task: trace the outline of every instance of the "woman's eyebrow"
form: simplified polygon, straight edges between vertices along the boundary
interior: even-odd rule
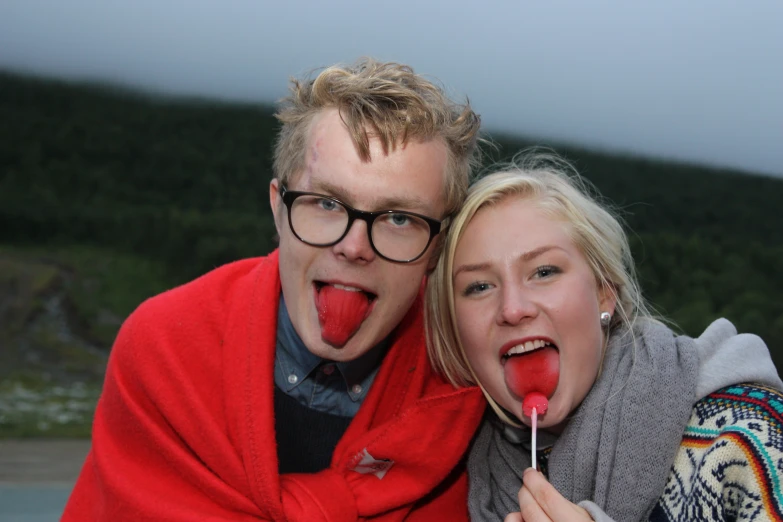
[[[518,259],[523,261],[528,262],[545,253],[553,249],[559,249],[560,247],[553,245],[545,245],[524,253],[519,256]],[[456,278],[461,272],[470,272],[490,269],[491,265],[488,261],[483,263],[467,264],[460,265],[453,273],[453,278]]]
[[[477,271],[486,270],[490,268],[490,263],[478,263],[476,264],[464,264],[459,266],[453,273],[453,278],[456,278],[460,273],[465,272],[470,272]]]
[[[545,245],[522,254],[519,259],[526,262],[532,260],[552,249],[561,248],[554,245]]]

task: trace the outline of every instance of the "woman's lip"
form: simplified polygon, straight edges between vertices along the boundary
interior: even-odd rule
[[[499,351],[499,356],[501,361],[505,355],[514,347],[524,343],[539,340],[541,340],[553,346],[557,349],[557,346],[552,339],[546,336],[526,336],[526,337],[509,341],[502,346]]]

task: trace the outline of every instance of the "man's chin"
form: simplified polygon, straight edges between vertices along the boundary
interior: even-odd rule
[[[361,339],[355,334],[340,344],[333,343],[321,336],[318,348],[319,353],[315,354],[323,358],[338,362],[346,362],[356,359],[370,348],[362,349],[362,343]]]
[[[320,333],[320,338],[323,343],[335,349],[341,349],[348,345],[358,332],[358,328],[351,333],[341,332],[337,333],[331,332],[327,332],[322,329]]]

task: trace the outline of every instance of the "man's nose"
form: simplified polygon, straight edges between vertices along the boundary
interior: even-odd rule
[[[364,221],[360,219],[356,219],[351,225],[346,235],[337,243],[332,247],[335,254],[351,261],[361,261],[368,262],[373,260],[376,255],[371,245],[368,230],[368,224]]]

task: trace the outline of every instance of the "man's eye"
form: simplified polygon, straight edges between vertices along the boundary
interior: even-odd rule
[[[330,211],[335,210],[338,206],[336,202],[332,200],[328,199],[319,199],[317,202],[318,206],[325,210]]]
[[[391,214],[390,219],[393,224],[397,226],[403,226],[409,223],[410,217],[404,214]]]

